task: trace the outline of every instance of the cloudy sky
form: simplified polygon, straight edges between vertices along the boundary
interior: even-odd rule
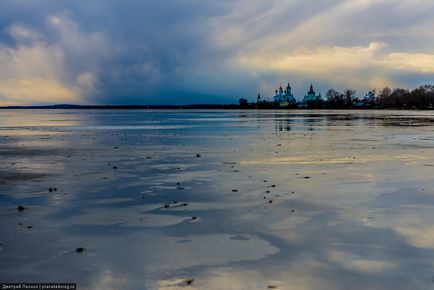
[[[343,89],[352,87],[361,96],[370,88],[380,88],[384,86],[411,88],[421,84],[434,82],[434,1],[428,0],[221,0],[217,1],[199,0],[73,0],[0,0],[0,105],[68,103],[81,104],[139,104],[234,103],[242,96],[254,100],[258,92],[264,97],[272,95],[277,85],[290,82],[297,98],[302,99],[312,81],[318,93],[323,93],[329,88]]]

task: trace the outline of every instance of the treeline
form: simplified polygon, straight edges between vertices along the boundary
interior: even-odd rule
[[[342,93],[330,88],[326,93],[326,107],[331,108],[365,108],[388,109],[420,109],[422,110],[434,108],[434,85],[424,85],[412,90],[398,88],[392,89],[388,87],[384,88],[377,93],[376,90],[369,91],[363,99],[355,97],[356,92],[353,90],[346,90]]]
[[[325,95],[325,99],[319,97],[314,101],[310,101],[305,103],[301,102],[286,108],[339,109],[418,109],[423,110],[430,109],[434,109],[434,85],[423,85],[411,90],[399,88],[392,89],[388,87],[381,89],[378,93],[375,89],[370,91],[363,97],[356,97],[356,90],[348,89],[341,92],[334,89],[329,89]],[[249,103],[245,98],[239,99],[240,108],[263,109],[283,109],[280,103],[264,101],[254,103]]]

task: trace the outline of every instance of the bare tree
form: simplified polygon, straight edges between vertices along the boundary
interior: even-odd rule
[[[339,92],[334,89],[330,89],[326,92],[326,96],[328,101],[328,106],[331,108],[340,108],[338,109],[347,108],[351,108],[351,107],[353,103],[353,98],[355,94],[355,91],[349,89],[344,91],[344,93]]]
[[[355,91],[351,89],[348,89],[343,92],[344,98],[345,105],[344,103],[344,108],[351,108],[353,104],[354,100],[355,93],[356,93]]]

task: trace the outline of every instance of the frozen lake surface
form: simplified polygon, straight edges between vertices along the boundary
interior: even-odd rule
[[[70,282],[78,284],[78,289],[254,289],[334,289],[434,289],[434,112],[394,111],[236,111],[83,110],[0,110],[0,282]],[[83,253],[76,252],[77,247],[84,247]],[[16,210],[19,205],[26,207],[21,211]]]

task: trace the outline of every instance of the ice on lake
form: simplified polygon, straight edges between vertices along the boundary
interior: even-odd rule
[[[0,282],[70,282],[78,284],[78,289],[397,289],[434,289],[434,111],[323,111],[113,110],[0,110]],[[84,248],[83,253],[75,252],[78,247]],[[26,209],[17,211],[19,204]]]

